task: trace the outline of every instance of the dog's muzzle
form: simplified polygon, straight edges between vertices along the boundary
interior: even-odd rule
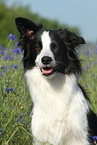
[[[46,65],[50,64],[50,63],[52,60],[52,58],[48,56],[44,56],[44,58],[43,56],[41,60],[44,65]]]
[[[48,76],[52,74],[53,74],[53,68],[51,64],[52,60],[52,58],[48,56],[45,56],[41,58],[41,61],[43,65],[42,69],[41,67],[40,69],[43,75]]]

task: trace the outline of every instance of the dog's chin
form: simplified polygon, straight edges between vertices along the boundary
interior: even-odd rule
[[[42,76],[46,79],[52,79],[55,75],[56,74],[51,74],[47,76],[45,75]]]

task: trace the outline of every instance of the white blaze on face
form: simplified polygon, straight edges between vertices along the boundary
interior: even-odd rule
[[[41,37],[43,47],[43,51],[47,51],[45,52],[49,51],[48,52],[50,51],[50,47],[51,41],[49,34],[49,30],[48,32],[44,31]]]
[[[42,49],[38,56],[37,57],[35,62],[37,63],[35,64],[39,66],[37,67],[41,67],[45,66],[42,64],[42,60],[41,62],[42,57],[47,56],[51,57],[52,60],[50,64],[48,65],[51,65],[53,68],[55,65],[55,61],[53,53],[50,48],[51,40],[51,39],[49,35],[49,31],[44,31],[42,35],[41,36],[42,45]]]

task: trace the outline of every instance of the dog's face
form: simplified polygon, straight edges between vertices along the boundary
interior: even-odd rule
[[[24,66],[25,70],[29,69],[33,69],[33,67],[38,67],[40,73],[48,78],[52,78],[57,72],[65,74],[75,73],[78,74],[81,70],[80,62],[79,61],[77,56],[76,55],[76,47],[80,45],[80,44],[84,44],[85,42],[83,38],[76,35],[72,32],[71,32],[66,29],[52,30],[46,31],[42,29],[42,25],[40,24],[36,24],[30,20],[29,20],[25,18],[19,18],[16,18],[16,25],[21,35],[19,43],[24,51]]]

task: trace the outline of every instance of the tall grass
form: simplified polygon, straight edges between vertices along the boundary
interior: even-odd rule
[[[31,105],[32,103],[31,98],[28,91],[24,75],[22,60],[22,54],[19,47],[19,50],[18,47],[16,40],[15,42],[10,39],[10,41],[6,47],[4,49],[1,45],[0,48],[0,144],[5,145],[3,144],[10,145],[14,145],[12,144],[21,145],[31,145],[33,144],[33,140],[32,138],[33,136],[30,129],[31,115],[30,117],[31,109]],[[82,61],[83,69],[83,77],[84,78],[80,77],[79,81],[85,88],[89,94],[89,97],[91,101],[92,107],[92,108],[96,114],[97,112],[97,46],[89,46],[85,45],[87,46],[82,47],[79,52],[79,56],[82,60],[83,59],[87,61]]]

